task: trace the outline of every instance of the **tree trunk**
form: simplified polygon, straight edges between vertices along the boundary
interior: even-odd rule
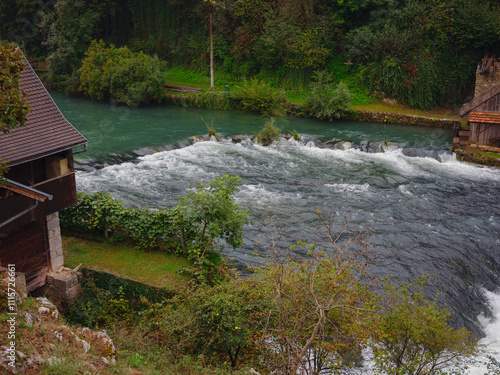
[[[311,335],[305,344],[302,348],[299,354],[296,356],[295,361],[289,374],[293,375],[297,374],[298,369],[304,356],[313,343],[321,329],[324,325],[325,319],[325,312],[323,309],[319,309],[319,315],[318,320],[315,326]]]

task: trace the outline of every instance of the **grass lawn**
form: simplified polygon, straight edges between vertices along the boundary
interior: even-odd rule
[[[82,267],[89,267],[106,271],[148,284],[167,289],[178,289],[180,285],[185,285],[188,277],[185,275],[176,272],[191,265],[186,259],[161,252],[148,252],[140,251],[129,245],[117,245],[98,240],[94,241],[68,236],[63,236],[63,247],[64,251],[65,265],[73,268],[82,263]]]

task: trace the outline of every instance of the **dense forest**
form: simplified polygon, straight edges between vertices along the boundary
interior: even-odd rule
[[[133,51],[158,56],[167,68],[180,67],[209,74],[209,22],[212,17],[216,78],[219,84],[254,77],[286,90],[301,91],[306,87],[315,71],[322,70],[331,72],[335,80],[346,82],[351,90],[366,90],[390,97],[417,108],[430,108],[437,105],[451,106],[463,103],[474,84],[474,75],[477,64],[486,53],[500,53],[500,2],[484,0],[315,0],[167,0],[107,0],[103,1],[89,0],[1,0],[0,5],[0,31],[2,36],[20,44],[30,57],[47,58],[52,80],[56,88],[72,92],[78,87],[78,69],[92,40],[102,40],[120,47],[127,46]]]

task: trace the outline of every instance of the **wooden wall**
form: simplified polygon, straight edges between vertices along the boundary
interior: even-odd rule
[[[492,124],[474,123],[470,123],[470,137],[469,139],[471,143],[479,145],[494,146],[498,146],[498,144],[490,141],[491,138],[496,138],[500,137],[500,124]]]
[[[0,237],[0,264],[5,267],[9,264],[14,264],[17,272],[25,273],[27,289],[29,292],[44,285],[47,273],[49,272],[49,255],[47,235],[45,219],[40,219],[28,224],[6,236]]]
[[[37,208],[27,213],[18,219],[0,229],[0,233],[8,233],[20,226],[35,220],[41,219],[50,214],[71,206],[77,203],[76,190],[76,184],[74,172],[49,180],[34,185],[34,188],[46,193],[54,195],[52,201],[47,200],[38,204]],[[0,223],[5,221],[26,209],[34,206],[34,200],[17,194],[15,194],[7,198],[0,198]]]
[[[474,111],[481,112],[500,112],[500,94],[497,94],[474,109]]]

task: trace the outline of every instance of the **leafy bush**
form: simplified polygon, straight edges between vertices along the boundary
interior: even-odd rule
[[[437,300],[429,300],[423,296],[422,289],[426,282],[426,277],[416,278],[414,285],[406,283],[396,285],[386,282],[385,290],[391,298],[390,305],[386,312],[381,315],[379,329],[375,337],[373,348],[375,356],[376,369],[382,374],[416,374],[429,375],[439,373],[450,365],[457,365],[457,359],[475,356],[477,340],[472,338],[470,333],[464,328],[456,330],[447,323],[451,313],[445,309],[438,307]]]
[[[209,90],[198,94],[194,96],[195,101],[193,106],[198,108],[218,110],[226,110],[233,109],[235,105],[231,97],[225,93],[214,90]]]
[[[323,119],[332,120],[339,117],[350,110],[350,101],[352,96],[347,87],[342,81],[336,86],[333,85],[332,80],[332,76],[330,73],[323,71],[318,71],[315,75],[316,82],[310,83],[311,90],[310,95],[306,100],[309,113],[316,118]]]
[[[264,127],[256,134],[257,142],[264,146],[268,146],[275,142],[279,141],[280,137],[280,130],[275,123],[275,119],[273,118],[266,120]]]
[[[242,109],[262,113],[270,113],[285,101],[283,92],[279,93],[268,84],[257,79],[254,78],[249,81],[245,80],[243,85],[240,88],[237,98],[241,105]]]
[[[270,296],[265,296],[253,281],[241,279],[241,282],[233,281],[213,287],[201,287],[194,290],[188,290],[171,299],[163,309],[154,311],[150,319],[158,322],[162,342],[171,350],[174,357],[179,358],[183,355],[194,355],[207,354],[212,360],[216,359],[220,362],[230,361],[232,368],[236,367],[241,358],[249,358],[248,354],[255,350],[256,338],[265,321],[262,314]]]
[[[126,47],[117,48],[113,45],[106,47],[102,40],[98,42],[93,41],[86,54],[79,71],[80,77],[80,88],[85,95],[97,100],[105,100],[109,99],[112,103],[125,104],[129,106],[134,106],[151,101],[161,102],[165,96],[164,87],[165,79],[163,74],[160,70],[161,63],[157,56],[148,56],[142,52],[134,53]]]
[[[8,133],[10,129],[25,125],[27,116],[30,110],[30,105],[27,103],[25,91],[19,88],[20,74],[25,69],[24,65],[23,56],[20,50],[16,48],[14,44],[5,44],[0,41],[0,87],[2,87],[0,98],[0,132]],[[0,171],[3,170],[0,165]],[[0,159],[0,163],[4,161]]]
[[[176,208],[180,232],[180,240],[184,255],[195,263],[195,275],[199,282],[211,284],[220,282],[223,276],[222,259],[213,252],[218,240],[222,240],[234,248],[242,244],[242,231],[244,222],[247,217],[247,211],[239,211],[239,206],[234,203],[234,195],[240,183],[240,178],[227,176],[217,178],[207,185],[200,184],[197,190],[189,191],[188,196],[179,198],[180,203]]]

